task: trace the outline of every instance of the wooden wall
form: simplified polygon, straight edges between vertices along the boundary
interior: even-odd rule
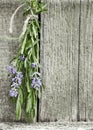
[[[9,37],[8,39],[6,38],[11,36],[9,33],[9,27],[10,19],[12,14],[18,6],[18,2],[10,0],[0,0],[0,121],[11,121],[15,120],[15,107],[11,101],[10,102],[9,95],[9,90],[10,88],[9,83],[10,85],[9,80],[7,77],[8,76],[7,73],[8,73],[7,70],[7,66],[8,66],[11,59],[16,54],[18,46],[18,39],[17,41],[9,39]],[[17,38],[20,33],[20,31],[22,27],[22,13],[20,12],[19,14],[18,12],[15,18],[13,28],[14,28],[13,33],[13,35]]]
[[[46,85],[46,88],[42,95],[42,98],[40,102],[40,121],[54,121],[58,120],[67,121],[93,121],[93,1],[91,0],[45,0],[48,4],[48,11],[47,13],[42,15],[41,18],[42,31],[41,36],[41,56],[42,72],[44,77],[44,81]]]
[[[42,93],[42,97],[39,104],[39,121],[58,121],[56,120],[64,121],[93,121],[93,1],[91,0],[41,0],[48,4],[48,11],[41,15],[41,43],[40,48],[41,50],[40,54],[41,58],[40,63],[41,61],[41,70],[46,88]],[[18,41],[12,40],[7,40],[3,37],[9,36],[9,24],[11,15],[19,4],[16,0],[1,0],[0,3],[0,121],[2,120],[11,121],[15,120],[15,106],[12,106],[8,96],[9,85],[7,77],[7,73],[6,69],[9,62],[12,57],[16,54],[18,43]],[[18,36],[22,28],[22,22],[23,20],[21,12],[16,15],[14,26],[14,36]]]

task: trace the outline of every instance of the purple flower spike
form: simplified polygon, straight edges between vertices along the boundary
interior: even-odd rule
[[[10,73],[13,68],[12,67],[12,66],[8,66],[7,68]]]
[[[7,68],[9,72],[9,79],[10,77],[12,82],[11,86],[10,93],[9,93],[11,97],[17,97],[18,95],[18,90],[21,84],[22,84],[22,80],[23,76],[22,72],[17,72],[16,69],[11,66],[7,66],[9,67]]]
[[[31,67],[32,65],[32,68],[36,68],[37,67],[37,63],[32,63]]]
[[[22,80],[23,76],[22,72],[17,72],[17,76],[16,74],[17,78],[21,78]]]
[[[16,68],[15,70],[12,66],[8,66],[7,68],[9,72],[9,73],[14,74],[16,74],[17,70],[16,72]]]
[[[16,72],[16,69],[13,69],[12,72],[14,74],[16,74],[17,70]]]
[[[10,96],[13,97],[17,97],[18,95],[18,91],[15,89],[11,89],[10,92]]]
[[[21,72],[17,72],[15,77],[12,78],[12,83],[11,87],[16,87],[17,88],[21,85],[22,81],[23,75]]]
[[[13,82],[11,86],[11,87],[15,87],[18,88],[19,86],[19,84],[15,82]]]
[[[32,80],[32,84],[31,85],[34,89],[38,90],[42,85],[41,79],[39,78],[33,78]]]
[[[18,80],[18,84],[21,85],[22,81],[20,80]]]
[[[12,82],[16,82],[16,78],[14,78],[16,77],[12,78]]]

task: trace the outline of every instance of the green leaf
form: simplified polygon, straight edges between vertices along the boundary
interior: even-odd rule
[[[32,25],[33,31],[35,38],[37,37],[37,33],[38,33],[36,28],[35,27],[34,23],[32,23],[33,27]]]
[[[19,95],[17,100],[16,107],[16,119],[19,120],[20,120],[21,116],[21,105],[20,101],[20,97]]]
[[[22,44],[21,49],[21,54],[24,54],[25,44],[26,46],[27,35],[26,35]]]
[[[26,84],[28,93],[31,91],[29,83],[28,79]]]
[[[28,52],[28,57],[30,61],[31,59],[32,51],[32,47]]]
[[[41,90],[39,89],[37,93],[38,95],[39,100],[41,97]]]
[[[27,68],[27,57],[24,62],[24,67]]]
[[[30,113],[32,106],[32,97],[30,92],[27,98],[27,99],[26,112],[29,113]]]
[[[42,11],[46,11],[47,9],[47,4],[43,4],[43,2],[41,5]]]
[[[32,52],[33,62],[36,62],[37,60],[35,51],[35,47],[34,46]]]
[[[21,116],[21,107],[23,103],[23,94],[21,88],[19,88],[19,93],[18,98],[16,104],[16,119],[19,120],[20,120]]]
[[[21,106],[23,103],[23,95],[22,90],[23,89],[19,88],[19,98]]]
[[[36,104],[37,100],[35,93],[36,91],[33,90],[32,95],[32,100],[33,108],[36,108]]]
[[[31,114],[30,112],[31,116],[31,119],[34,120],[36,113],[35,109],[31,109]]]
[[[27,40],[25,46],[26,51],[27,50],[32,47],[31,42],[31,40]]]
[[[36,26],[37,26],[39,30],[40,28],[39,21],[36,19],[35,20]]]

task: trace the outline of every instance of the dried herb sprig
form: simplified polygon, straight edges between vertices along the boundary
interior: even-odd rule
[[[10,75],[9,75],[11,79],[11,86],[10,95],[12,98],[16,98],[16,118],[20,121],[22,109],[24,109],[26,117],[32,119],[30,120],[34,120],[35,116],[36,116],[36,112],[37,98],[40,98],[40,93],[42,93],[43,83],[41,74],[39,73],[40,65],[39,60],[40,62],[39,51],[39,40],[40,42],[39,36],[40,30],[40,26],[38,18],[38,15],[42,12],[46,11],[46,5],[38,0],[23,0],[22,3],[23,1],[22,5],[19,6],[14,13],[11,18],[10,27],[10,32],[12,33],[13,28],[12,26],[14,18],[14,17],[19,9],[24,7],[24,15],[26,15],[27,16],[25,21],[24,22],[23,30],[20,36],[20,40],[21,42],[20,47],[16,56],[12,61],[12,63],[16,69],[16,71],[14,75],[13,72],[15,69],[12,67],[8,67],[8,68]],[[19,73],[20,75],[20,76],[18,75]]]

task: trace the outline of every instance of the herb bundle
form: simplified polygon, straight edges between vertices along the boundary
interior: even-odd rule
[[[12,32],[12,24],[14,17],[14,16],[19,9],[24,7],[24,16],[25,14],[27,18],[26,19],[24,22],[23,29],[21,34],[19,38],[20,38],[20,47],[17,54],[11,62],[11,66],[8,66],[9,77],[11,81],[10,96],[10,97],[16,101],[16,116],[17,120],[21,120],[22,108],[25,112],[25,117],[29,119],[34,120],[36,113],[37,99],[41,97],[40,96],[42,92],[42,88],[44,88],[42,77],[41,73],[39,72],[40,68],[40,52],[39,48],[40,36],[39,38],[40,30],[40,22],[38,18],[38,17],[42,11],[43,12],[46,11],[46,5],[39,0],[20,0],[23,2],[16,10],[12,16],[10,24],[10,32]]]

